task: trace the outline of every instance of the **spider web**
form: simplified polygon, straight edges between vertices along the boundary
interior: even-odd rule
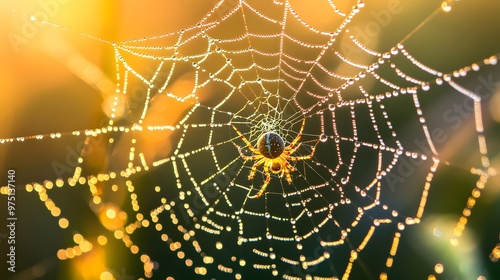
[[[65,211],[50,198],[56,187],[86,186],[91,195],[91,210],[98,214],[101,230],[73,240],[84,249],[103,243],[98,238],[114,239],[133,254],[134,268],[140,263],[143,277],[158,279],[204,276],[217,279],[267,277],[274,276],[285,279],[385,278],[405,272],[403,260],[397,268],[400,245],[408,231],[419,226],[439,237],[447,230],[447,247],[459,247],[469,217],[488,180],[495,172],[490,163],[483,122],[482,97],[465,84],[486,69],[494,69],[498,59],[493,56],[454,71],[442,72],[419,61],[406,46],[414,31],[383,51],[372,50],[351,32],[357,18],[370,4],[359,1],[348,8],[323,1],[336,23],[331,29],[317,29],[303,19],[291,2],[220,1],[195,25],[175,32],[120,42],[106,42],[114,49],[116,72],[116,93],[107,97],[109,122],[98,128],[0,139],[1,143],[86,139],[72,177],[26,184],[25,189],[38,194],[53,216],[64,226]],[[261,134],[271,131],[278,133],[288,146],[296,137],[305,119],[305,127],[294,156],[306,156],[314,152],[313,158],[293,162],[292,183],[274,174],[262,198],[252,198],[261,188],[266,176],[261,164],[252,180],[247,179],[255,162],[242,160],[238,150],[249,156],[251,152],[232,127],[236,127],[254,146]],[[447,142],[435,130],[444,124],[434,122],[436,101],[445,98],[464,98],[471,102],[473,124],[468,132],[474,134],[474,151],[465,151],[463,155],[446,155]],[[441,229],[424,227],[425,214],[429,207],[428,202],[441,169],[461,173],[468,180],[467,195],[460,198],[459,215]],[[104,171],[87,166],[87,159],[96,154],[109,159]],[[441,274],[443,266],[438,257],[430,266],[425,275]],[[451,2],[445,2],[422,23],[451,10]],[[58,259],[72,259],[71,250],[61,249],[57,252]],[[96,152],[96,138],[105,139],[105,153]],[[184,110],[179,120],[170,117],[176,107]],[[127,196],[126,203],[119,203],[116,196]],[[136,88],[143,89],[141,97],[133,94]],[[451,191],[441,186],[435,193]]]

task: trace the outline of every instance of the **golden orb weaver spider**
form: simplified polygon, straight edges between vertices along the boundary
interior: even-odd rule
[[[271,172],[274,174],[280,174],[280,177],[285,176],[288,183],[292,184],[291,172],[296,169],[288,162],[291,161],[295,161],[311,159],[313,156],[315,151],[315,147],[312,148],[311,154],[304,156],[292,156],[302,144],[297,142],[300,140],[305,124],[305,120],[304,118],[299,132],[294,140],[289,145],[285,147],[285,142],[276,132],[267,132],[261,135],[257,142],[257,148],[255,148],[245,136],[231,123],[232,127],[252,152],[250,156],[243,154],[240,146],[234,145],[237,147],[241,157],[246,161],[250,160],[255,161],[248,177],[249,180],[253,179],[258,166],[263,165],[263,170],[266,177],[263,185],[259,191],[255,196],[251,196],[250,198],[258,198],[263,194],[271,180]]]

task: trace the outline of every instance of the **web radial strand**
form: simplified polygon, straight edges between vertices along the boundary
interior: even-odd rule
[[[151,37],[113,43],[116,65],[116,100],[125,99],[129,113],[121,116],[113,114],[108,125],[97,129],[0,139],[0,143],[85,136],[90,139],[106,135],[113,139],[108,148],[116,154],[125,154],[125,163],[120,162],[110,171],[85,177],[85,159],[81,157],[72,177],[43,184],[28,184],[26,189],[37,193],[42,198],[53,185],[89,185],[95,206],[104,198],[100,186],[112,181],[131,197],[123,207],[129,218],[128,223],[108,231],[144,263],[144,276],[165,278],[178,272],[169,263],[182,264],[191,275],[206,275],[216,278],[249,278],[276,276],[285,279],[330,279],[387,278],[400,250],[400,245],[408,227],[416,227],[425,217],[431,190],[439,169],[453,164],[444,156],[446,149],[435,134],[429,99],[436,95],[435,88],[473,100],[473,122],[477,151],[468,172],[479,178],[453,229],[452,240],[459,241],[479,195],[494,172],[490,164],[482,115],[481,97],[460,82],[469,72],[496,65],[496,56],[446,75],[420,62],[406,48],[408,36],[387,51],[372,50],[353,35],[350,26],[369,4],[362,1],[354,1],[349,9],[330,0],[324,1],[332,16],[338,19],[329,30],[318,29],[301,17],[300,5],[290,1],[259,2],[259,1],[218,1],[198,24],[178,31]],[[271,131],[284,140],[284,153],[279,161],[272,161],[259,152],[258,138]],[[169,132],[169,153],[156,152],[151,156],[148,139]],[[182,109],[182,117],[170,122],[168,110],[177,107]],[[144,95],[137,99],[133,91],[135,85],[143,86]],[[355,49],[348,52],[341,48],[346,40]],[[167,250],[174,258],[162,257]]]

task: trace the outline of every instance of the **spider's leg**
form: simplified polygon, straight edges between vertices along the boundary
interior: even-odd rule
[[[245,155],[241,150],[241,147],[239,147],[235,145],[238,149],[238,151],[240,155],[245,161],[249,160],[253,161],[258,159],[262,157],[264,157],[259,153],[257,153],[250,156]]]
[[[231,125],[232,127],[236,132],[239,136],[244,142],[253,153],[258,154],[258,150],[256,150],[253,146],[241,132],[232,124]]]
[[[259,191],[255,196],[251,196],[250,198],[259,198],[263,194],[267,187],[271,179],[269,171],[269,168],[267,162],[264,166],[264,173],[266,174],[266,178],[263,185]],[[272,164],[272,162],[271,160],[269,164]]]
[[[249,180],[253,179],[254,176],[256,172],[257,167],[266,161],[266,157],[265,159],[262,155],[258,155],[257,158],[262,157],[261,159],[255,162],[251,169],[251,171],[248,177]]]
[[[289,146],[285,147],[285,149],[284,153],[286,153],[288,155],[295,153],[301,145],[303,143],[299,143],[297,146],[293,147]]]
[[[292,170],[293,172],[293,169],[289,169],[288,166],[292,167],[293,168],[291,165],[287,164],[287,167],[284,168],[283,171],[285,175],[286,181],[287,181],[289,185],[290,184],[292,183],[292,180],[290,172]]]
[[[283,165],[290,171],[295,171],[295,167],[290,164],[287,160],[288,159],[284,158],[282,159],[285,164]],[[288,156],[287,158],[289,158]]]
[[[283,167],[282,172],[282,174],[284,174],[287,181],[290,185],[292,183],[291,174],[291,172],[295,170],[295,167],[290,164],[287,160],[286,157],[280,157],[280,160]]]
[[[296,156],[298,157],[292,156],[287,156],[286,160],[296,161],[310,159],[314,156],[315,148],[314,146],[312,149],[312,150],[311,154],[304,156]]]
[[[294,140],[292,141],[288,147],[288,148],[293,149],[294,147],[300,139],[302,135],[303,130],[305,125],[305,118],[304,118],[300,129],[298,134]]]

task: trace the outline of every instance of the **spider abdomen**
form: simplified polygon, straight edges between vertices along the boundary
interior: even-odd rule
[[[273,159],[279,157],[283,153],[285,146],[284,140],[275,132],[267,132],[260,136],[257,144],[257,148],[260,153],[266,158]]]

